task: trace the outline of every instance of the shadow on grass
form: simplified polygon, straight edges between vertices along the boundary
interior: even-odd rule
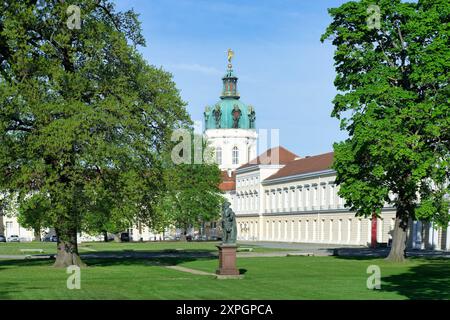
[[[376,248],[374,249],[366,247],[355,248],[343,247],[330,247],[332,248],[321,249],[324,251],[334,256],[345,257],[368,257],[383,258],[387,256],[390,251],[386,248]]]
[[[239,270],[239,274],[242,275],[246,274],[248,270],[246,269],[240,268]]]
[[[383,277],[382,279],[384,283],[381,290],[386,291],[395,292],[411,299],[433,299],[435,300],[450,299],[450,261],[447,259],[427,259],[425,263],[413,266],[405,273]]]
[[[86,267],[96,267],[119,266],[136,266],[140,265],[145,266],[171,266],[193,261],[202,260],[204,261],[217,259],[217,256],[206,256],[198,257],[186,255],[186,256],[181,255],[174,257],[135,257],[103,258],[86,258],[81,260],[88,265]],[[52,267],[55,260],[53,259],[25,259],[23,260],[0,260],[0,272],[4,269],[15,267],[36,267],[41,266],[46,267]]]
[[[54,263],[54,259],[21,259],[19,260],[9,259],[7,260],[0,260],[0,272],[5,269],[9,268],[10,267],[33,266],[48,266],[53,264]]]
[[[173,266],[181,264],[188,262],[201,260],[205,261],[209,260],[216,259],[215,257],[187,257],[174,257],[160,258],[138,259],[134,258],[106,259],[89,259],[83,260],[87,263],[88,267],[97,267],[120,266],[134,266],[138,265],[145,266],[159,266],[163,267],[168,266]]]
[[[0,300],[6,300],[11,299],[11,294],[18,292],[22,292],[19,290],[14,290],[15,286],[16,288],[16,283],[8,282],[2,282],[0,292]]]
[[[380,291],[393,292],[413,300],[435,300],[450,299],[450,260],[445,258],[409,257],[408,261],[417,263],[407,267],[405,265],[405,272],[383,276],[383,269],[381,270],[382,276],[382,283]],[[379,260],[381,257],[373,256],[337,256],[334,258],[351,261],[364,261]],[[401,267],[403,263],[392,263],[392,267]]]
[[[125,250],[118,250],[87,252],[79,251],[80,255],[87,258],[101,256],[116,256],[131,257],[129,256],[138,257],[149,257],[172,256],[184,256],[188,255],[203,256],[217,256],[217,251],[213,251],[201,249],[177,250],[168,249],[160,250],[136,250],[129,249]]]

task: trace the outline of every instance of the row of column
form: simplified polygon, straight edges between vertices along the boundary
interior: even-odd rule
[[[348,244],[357,244],[366,245],[371,242],[372,226],[372,219],[353,217],[349,218],[321,218],[265,219],[264,221],[257,218],[250,220],[238,221],[238,238],[241,240],[254,240],[302,242]],[[415,221],[410,225],[409,247],[415,249],[450,250],[450,224],[445,228],[438,228],[430,223]],[[385,218],[377,218],[376,238],[378,243],[388,243],[392,238],[392,231],[394,227],[395,219],[392,214]]]
[[[265,212],[277,212],[303,210],[312,210],[336,208],[343,208],[344,202],[342,198],[337,195],[335,183],[324,183],[307,185],[296,186],[266,190],[264,195],[265,197]]]
[[[259,196],[257,191],[256,191],[246,194],[240,194],[236,195],[236,212],[258,212],[259,210]]]
[[[255,240],[277,241],[330,243],[353,244],[366,244],[371,242],[371,219],[362,219],[353,217],[351,218],[328,218],[316,219],[312,218],[294,219],[273,219],[266,220],[260,225],[257,220],[243,221],[238,221],[238,235],[240,240]],[[380,232],[379,237],[383,239],[382,223],[379,228]]]
[[[448,250],[450,250],[450,222],[447,228],[441,228],[436,226],[429,222],[415,221],[410,224],[410,240],[408,244],[411,248],[416,249]]]

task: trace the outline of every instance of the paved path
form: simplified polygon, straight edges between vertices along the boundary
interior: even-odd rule
[[[326,256],[335,255],[340,256],[385,257],[388,255],[390,248],[379,248],[373,249],[365,246],[347,245],[322,244],[320,243],[297,243],[275,242],[262,242],[240,241],[240,245],[252,245],[275,249],[291,249],[297,252],[305,253],[309,252],[316,256]],[[435,257],[450,258],[450,251],[426,250],[407,250],[407,256],[416,257]]]
[[[333,255],[344,256],[375,257],[386,257],[389,252],[389,248],[381,248],[373,249],[363,246],[318,244],[308,243],[263,242],[239,241],[238,244],[244,247],[249,245],[275,249],[283,249],[283,251],[263,252],[238,252],[236,256],[241,258],[264,257],[280,257],[297,255],[312,256],[329,256]],[[136,251],[108,252],[95,252],[87,254],[81,254],[82,259],[125,259],[123,258],[140,259],[175,258],[217,258],[218,254],[216,251],[200,251],[178,250],[172,250],[168,251],[142,252]],[[439,257],[450,258],[450,251],[412,250],[407,252],[407,256],[434,257]],[[33,255],[0,255],[0,259],[12,259],[16,260],[31,259],[47,259],[54,258],[55,255],[43,254],[37,254]]]
[[[316,256],[329,256],[334,254],[337,249],[345,249],[349,248],[356,249],[361,249],[366,248],[365,246],[345,245],[322,244],[318,243],[300,243],[278,242],[269,242],[263,241],[259,242],[247,241],[238,241],[241,246],[250,245],[273,249],[279,249],[305,253],[312,253]]]
[[[185,272],[197,275],[203,275],[212,276],[216,276],[216,274],[202,271],[200,270],[192,269],[184,267],[178,266],[169,266],[165,267],[167,268],[183,272]]]
[[[133,253],[104,253],[80,254],[82,259],[147,259],[170,258],[218,258],[218,252],[180,252],[174,253],[154,252],[135,252]],[[301,256],[314,255],[313,253],[307,253],[295,251],[281,251],[279,252],[267,252],[257,253],[253,252],[245,253],[237,253],[237,257],[241,258],[262,257],[275,257],[296,256],[303,255]],[[43,254],[41,255],[0,255],[0,259],[22,260],[29,259],[53,259],[56,254]]]
[[[391,248],[379,248],[375,249],[367,248],[356,249],[352,248],[342,248],[336,250],[336,255],[341,256],[346,256],[350,257],[354,256],[363,257],[387,257]],[[425,250],[410,250],[406,253],[408,257],[412,257],[445,258],[450,258],[450,251]]]

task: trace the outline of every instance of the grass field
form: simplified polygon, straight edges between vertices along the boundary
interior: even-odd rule
[[[53,268],[50,260],[0,260],[0,299],[450,299],[450,261],[442,259],[412,259],[402,264],[391,264],[382,259],[325,257],[283,257],[259,258],[238,258],[238,266],[246,278],[239,280],[218,280],[211,276],[200,276],[166,268],[167,265],[178,265],[213,273],[219,263],[216,258],[200,259],[185,258],[157,259],[88,259],[89,267],[81,270],[81,290],[69,290],[66,286],[67,275],[66,270]],[[366,272],[369,265],[378,265],[381,270],[382,279],[381,290],[370,290],[365,286],[368,276]],[[190,250],[193,244],[186,244]]]

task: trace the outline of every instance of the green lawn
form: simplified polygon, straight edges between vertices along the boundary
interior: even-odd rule
[[[217,259],[181,259],[123,260],[118,259],[88,260],[89,267],[81,270],[81,290],[67,290],[66,285],[67,274],[65,270],[52,268],[49,260],[0,260],[0,299],[450,299],[450,261],[442,259],[412,259],[402,264],[393,264],[380,259],[354,259],[334,257],[278,257],[276,258],[238,258],[238,266],[245,275],[244,280],[217,280],[212,276],[200,276],[169,269],[164,265],[173,264],[213,272],[218,264]],[[381,290],[370,290],[366,288],[367,267],[374,264],[381,268],[382,280]]]
[[[152,251],[176,250],[181,251],[201,251],[216,252],[217,250],[216,246],[220,242],[200,242],[191,242],[175,241],[173,242],[167,241],[165,242],[140,242],[122,243],[110,242],[106,243],[100,242],[91,242],[79,244],[79,248],[80,254],[85,254],[103,252],[118,252],[135,251],[139,252]],[[29,252],[23,253],[20,249],[43,249],[45,254],[51,254],[56,253],[56,244],[49,242],[23,242],[19,243],[0,243],[0,255],[5,255],[38,254]],[[258,247],[245,244],[243,247],[252,247],[254,252],[263,252],[284,251],[286,250]]]

